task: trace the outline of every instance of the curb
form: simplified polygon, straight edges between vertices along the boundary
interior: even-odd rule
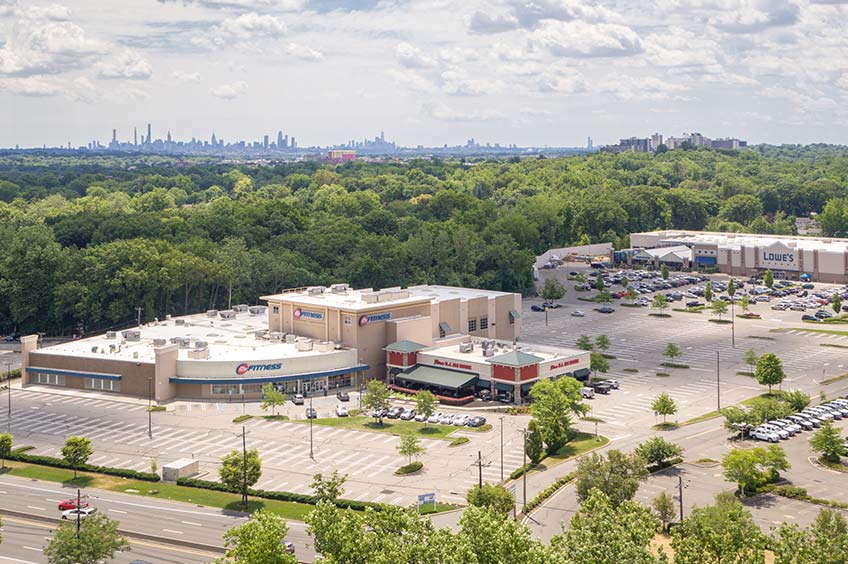
[[[225,548],[223,547],[192,542],[178,539],[166,538],[160,536],[121,529],[117,531],[126,537],[155,542],[162,544],[178,546],[198,550],[220,553],[225,553]],[[57,518],[31,514],[7,509],[0,509],[0,515],[7,515],[14,517],[49,523],[59,525],[63,520]]]

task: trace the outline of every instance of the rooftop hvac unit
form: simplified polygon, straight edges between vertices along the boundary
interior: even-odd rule
[[[175,325],[178,326],[185,326],[186,324],[186,323],[185,319],[176,319],[175,321]]]
[[[207,349],[208,347],[208,342],[204,341],[195,341],[195,348],[196,350],[200,350]]]
[[[349,287],[349,285],[345,283],[341,283],[343,284],[333,284],[330,288],[332,292],[337,293],[343,293],[348,291]]]
[[[208,318],[209,317],[216,317],[218,314],[218,310],[213,310],[215,309],[211,310],[207,310],[206,314]]]
[[[137,330],[128,330],[121,333],[123,338],[128,341],[140,341],[141,336],[141,332]]]
[[[462,353],[468,353],[472,352],[474,348],[473,343],[460,343],[459,348],[459,352]]]
[[[171,343],[178,344],[180,348],[188,348],[191,340],[187,337],[172,337],[170,340]]]
[[[91,349],[92,354],[93,353],[97,353],[98,352],[98,348],[97,346],[93,346]]]
[[[285,342],[291,344],[291,343],[295,343],[297,339],[297,336],[293,334],[287,334],[289,335],[285,335]]]
[[[204,348],[205,349],[200,349],[190,350],[188,353],[189,358],[194,359],[206,360],[209,359],[209,350]]]
[[[259,305],[255,305],[253,306],[249,306],[248,308],[248,312],[252,315],[260,315],[265,313],[267,309],[266,306]]]
[[[326,289],[326,287],[322,286],[313,286],[307,288],[307,293],[311,295],[319,295],[324,293]]]
[[[221,319],[234,319],[236,316],[236,311],[232,310],[224,310],[219,312],[219,315]]]
[[[495,351],[492,347],[488,349],[484,349],[483,352],[483,356],[486,357],[492,357],[495,355]]]
[[[270,339],[276,341],[281,341],[285,339],[286,337],[285,333],[275,331],[270,333],[269,334]]]
[[[248,311],[248,305],[246,304],[240,304],[239,305],[235,305],[232,309],[237,312],[240,313],[244,313]]]
[[[369,304],[377,303],[379,298],[378,294],[374,293],[363,293],[361,296],[362,301],[366,303],[371,303]]]
[[[313,341],[310,339],[302,339],[295,342],[295,347],[297,351],[311,351],[313,348]]]
[[[334,343],[329,341],[323,341],[316,344],[316,349],[320,352],[331,352],[334,348]]]
[[[253,332],[255,338],[260,339],[266,338],[268,333],[267,330],[258,330]]]
[[[171,320],[172,317],[171,314],[166,314],[165,319],[166,320]]]
[[[163,346],[167,344],[167,340],[162,338],[157,338],[153,340],[153,346]]]
[[[116,337],[116,332],[114,331],[107,331],[105,335],[105,338],[108,339],[115,339]]]

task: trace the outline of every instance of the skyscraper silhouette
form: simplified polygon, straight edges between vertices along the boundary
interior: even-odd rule
[[[151,144],[152,142],[151,125],[149,122],[147,125],[147,144]]]

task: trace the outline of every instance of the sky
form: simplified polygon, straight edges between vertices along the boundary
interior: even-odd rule
[[[711,137],[737,136],[753,143],[848,143],[848,0],[60,0],[56,3],[0,0],[0,147],[81,145],[95,139],[108,143],[113,127],[125,142],[152,122],[154,138],[207,139],[214,133],[225,141],[254,140],[280,131],[297,138],[300,146],[336,144],[380,135],[406,146],[462,145],[468,140],[525,146],[584,146],[589,135],[597,145],[658,132],[667,136],[696,131]]]

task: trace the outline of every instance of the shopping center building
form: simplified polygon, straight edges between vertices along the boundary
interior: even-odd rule
[[[803,279],[833,283],[848,283],[848,239],[820,237],[788,236],[671,230],[630,234],[631,249],[615,252],[616,262],[630,264],[648,264],[658,268],[663,264],[672,267],[699,269],[706,267],[732,275],[759,275],[770,269],[776,278]]]
[[[344,284],[327,287],[300,288],[261,298],[269,305],[238,305],[232,309],[159,320],[131,329],[39,348],[36,335],[22,337],[23,385],[47,385],[111,392],[163,401],[179,398],[231,399],[235,396],[259,397],[262,385],[271,382],[287,393],[319,393],[360,384],[366,378],[387,378],[385,346],[406,338],[427,346],[462,335],[514,343],[521,332],[521,295],[512,293],[439,286],[354,290]]]

